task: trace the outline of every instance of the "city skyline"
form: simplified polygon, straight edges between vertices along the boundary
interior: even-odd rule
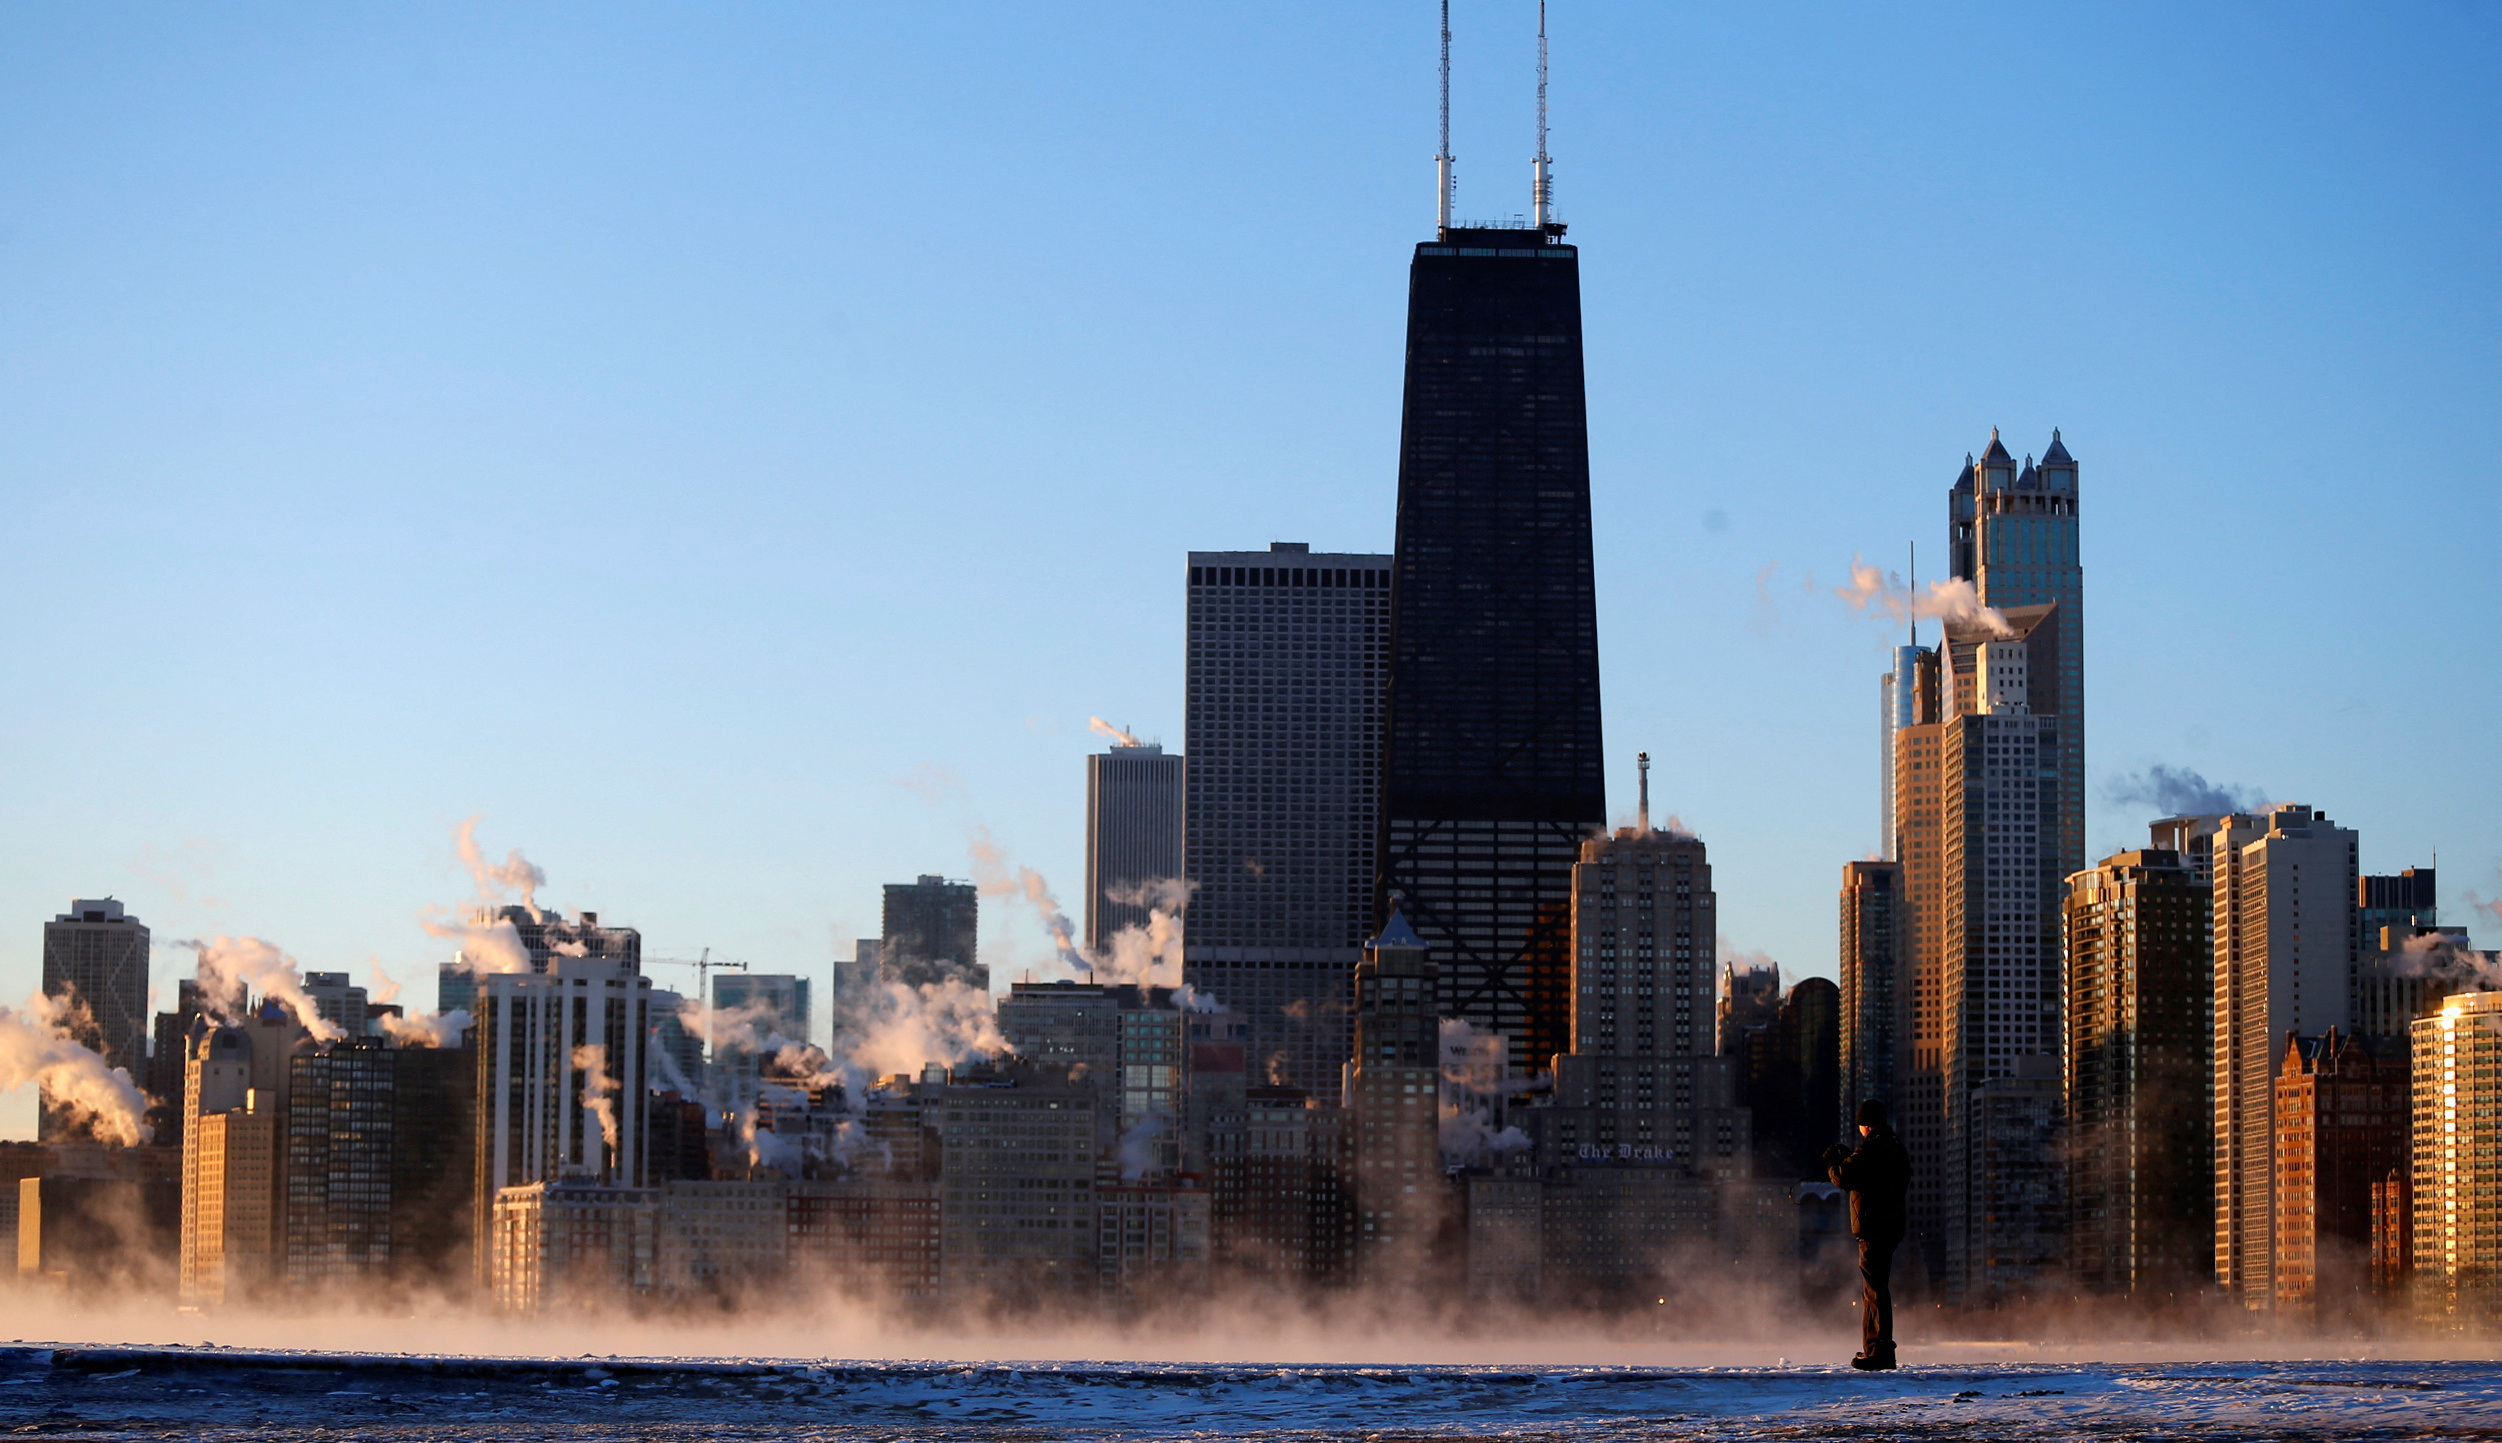
[[[532,578],[578,571],[570,527],[656,575],[660,530],[726,482],[671,483],[660,467],[597,496],[578,410],[540,430],[499,411],[464,429],[454,483],[398,468],[361,511],[321,495],[462,390],[429,366],[340,392],[297,370],[313,354],[366,366],[420,336],[405,313],[346,339],[281,306],[232,383],[174,361],[138,369],[138,432],[106,443],[99,414],[38,383],[12,403],[19,530],[112,526],[144,563],[124,596],[80,592],[70,560],[29,552],[11,595],[48,626],[19,634],[9,662],[25,693],[63,696],[59,717],[11,721],[23,774],[1,900],[36,919],[77,898],[116,896],[156,932],[157,1007],[170,1007],[175,938],[255,933],[361,983],[372,958],[418,990],[450,951],[412,913],[464,895],[447,834],[466,815],[549,870],[549,900],[643,930],[660,956],[712,947],[764,970],[820,977],[874,926],[879,885],[921,872],[963,873],[976,824],[1078,902],[1087,715],[1108,714],[1179,747],[1184,625],[1173,582],[1186,554],[1305,540],[1318,552],[1383,552],[1391,541],[1399,256],[1430,215],[1424,165],[1373,138],[1383,185],[1321,254],[1357,382],[1343,402],[1296,390],[1344,454],[1260,440],[1206,369],[1178,395],[1241,459],[1214,472],[1245,495],[1106,530],[1072,475],[1047,466],[1040,486],[961,493],[1025,524],[1069,511],[1090,609],[1110,603],[1144,644],[1094,649],[987,537],[984,582],[952,574],[936,610],[965,654],[927,647],[927,612],[884,630],[885,597],[923,594],[946,549],[911,545],[916,513],[869,497],[900,452],[831,480],[845,507],[800,495],[813,455],[846,455],[841,428],[782,427],[736,451],[778,478],[723,509],[750,532],[793,506],[807,534],[850,523],[901,558],[727,596],[702,584],[742,542],[782,560],[782,542],[696,524],[684,542],[698,580],[570,588]],[[2085,858],[2142,845],[2143,821],[2190,806],[2115,801],[2114,784],[2176,766],[2242,790],[2231,805],[2300,798],[2358,828],[2367,874],[2446,856],[2442,915],[2498,940],[2468,896],[2502,893],[2502,834],[2466,800],[2491,795],[2494,761],[2471,741],[2496,683],[2411,617],[2489,614],[2491,520],[2471,506],[2416,524],[2475,491],[2467,424],[2380,389],[2380,420],[2298,425],[2251,393],[2214,416],[2109,379],[2127,327],[2064,316],[2094,343],[2027,378],[1933,373],[1896,416],[1836,398],[1853,371],[1764,348],[1735,369],[1772,401],[1785,365],[1822,379],[1826,393],[1782,407],[1807,429],[1767,435],[1761,409],[1705,416],[1704,386],[1664,426],[1633,398],[1696,369],[1734,313],[1667,298],[1642,272],[1709,251],[1660,245],[1631,204],[1630,105],[1598,34],[1671,47],[1627,13],[1580,19],[1584,96],[1559,102],[1560,210],[1609,268],[1591,275],[1593,499],[1614,795],[1628,797],[1635,750],[1662,757],[1657,803],[1710,840],[1726,938],[1801,975],[1833,975],[1832,865],[1877,847],[1864,685],[1901,635],[1829,595],[1853,555],[1891,569],[1904,538],[1931,543],[1937,461],[2000,426],[2020,452],[2060,427],[2094,468],[2095,705]],[[1519,98],[1496,71],[1520,44],[1462,6],[1461,210],[1527,208],[1526,144],[1490,128]],[[11,195],[27,221],[5,264],[23,286],[79,305],[118,263],[60,249],[107,204],[43,170]],[[92,359],[158,336],[32,320],[14,332],[23,363],[93,386]],[[2018,275],[2063,253],[2109,284],[2123,266],[2043,241],[1972,285],[2021,327],[2029,307],[2093,293]],[[755,648],[785,639],[840,664],[835,708],[764,698],[731,661],[789,678]],[[996,898],[983,908],[983,957],[999,985],[1055,967],[1030,911]],[[482,351],[425,331],[474,366],[514,345],[541,387],[651,384],[501,329]],[[1424,134],[1423,29],[1383,37],[1384,134]],[[1295,275],[1284,263],[1231,252],[1155,262],[1156,295],[1253,273],[1263,294]],[[896,294],[808,292],[829,355],[899,316]],[[691,474],[730,466],[744,410],[675,419],[666,452]],[[2260,722],[2216,717],[2211,700],[2316,672],[2350,687]],[[1827,515],[1811,519],[1716,471],[1768,447]],[[2226,470],[2240,457],[2260,476],[2362,477],[2369,519]],[[191,268],[153,282],[162,298],[268,273],[179,244]],[[1196,450],[1122,449],[1115,484],[1148,499]],[[20,16],[20,52],[96,62],[75,25]],[[497,706],[488,638],[533,657],[525,696]],[[423,269],[349,224],[337,242],[413,282]],[[309,207],[345,183],[320,169],[265,175]],[[364,553],[392,559],[379,582],[287,558]],[[0,953],[0,997],[34,990],[34,947]],[[2490,358],[2428,387],[2451,406],[2490,386]],[[1694,197],[1743,195],[1747,180],[1696,161]],[[815,356],[831,393],[869,386],[856,360]],[[1729,122],[1731,99],[1698,83],[1680,116]],[[1796,141],[1816,120],[1754,114],[1758,142]],[[1195,191],[1177,202],[1201,229],[1232,217]],[[214,330],[194,315],[162,331],[178,353]],[[2231,551],[2198,552],[2219,514],[2240,520]],[[85,692],[42,686],[92,651]],[[1851,353],[1866,375],[1925,349]],[[488,435],[515,436],[527,461],[494,461]],[[533,244],[557,244],[579,220],[548,216]],[[1165,20],[1140,45],[1180,45],[1187,24]],[[1033,445],[1057,455],[1083,438],[1056,426]],[[1249,171],[1255,187],[1291,170],[1277,154]],[[1929,183],[1977,156],[1943,147]],[[900,284],[908,297],[954,273],[935,267]],[[1811,275],[1816,250],[1801,243],[1782,262]],[[949,475],[985,464],[953,442]],[[398,706],[428,725],[371,724]],[[745,712],[765,744],[717,718]],[[2184,275],[2209,252],[2165,252]],[[1659,325],[1689,303],[1703,325]],[[2240,311],[2245,347],[2269,328]],[[27,112],[0,117],[22,148]],[[322,645],[287,639],[306,616]]]

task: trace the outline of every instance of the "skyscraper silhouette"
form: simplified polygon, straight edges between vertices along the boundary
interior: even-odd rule
[[[1538,1066],[1569,1047],[1571,874],[1582,841],[1605,823],[1577,250],[1550,223],[1535,229],[1445,228],[1412,259],[1392,606],[1391,671],[1378,906],[1399,908],[1438,962],[1441,1013],[1507,1034],[1516,1064]]]

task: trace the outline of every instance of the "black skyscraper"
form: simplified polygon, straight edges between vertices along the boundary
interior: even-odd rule
[[[1529,230],[1446,228],[1412,260],[1394,580],[1381,874],[1385,913],[1391,893],[1438,963],[1442,1013],[1508,1034],[1516,1062],[1542,1066],[1568,1042],[1571,875],[1581,841],[1605,823],[1577,253],[1555,225]]]

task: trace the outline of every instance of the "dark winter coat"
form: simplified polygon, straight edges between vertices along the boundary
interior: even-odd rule
[[[1878,1125],[1861,1142],[1856,1150],[1842,1156],[1836,1147],[1827,1168],[1830,1181],[1849,1192],[1851,1233],[1859,1239],[1884,1243],[1899,1243],[1907,1228],[1907,1196],[1911,1174],[1910,1157],[1899,1138],[1889,1125]]]

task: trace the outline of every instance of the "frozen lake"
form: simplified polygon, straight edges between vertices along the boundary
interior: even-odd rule
[[[0,1348],[0,1433],[43,1439],[1150,1439],[1585,1439],[2294,1438],[2502,1437],[2502,1363],[2322,1359],[2298,1362],[1921,1364],[1884,1376],[1827,1366],[1697,1368],[1120,1364],[1115,1362],[955,1363],[756,1359],[516,1359],[207,1348],[14,1345]]]

